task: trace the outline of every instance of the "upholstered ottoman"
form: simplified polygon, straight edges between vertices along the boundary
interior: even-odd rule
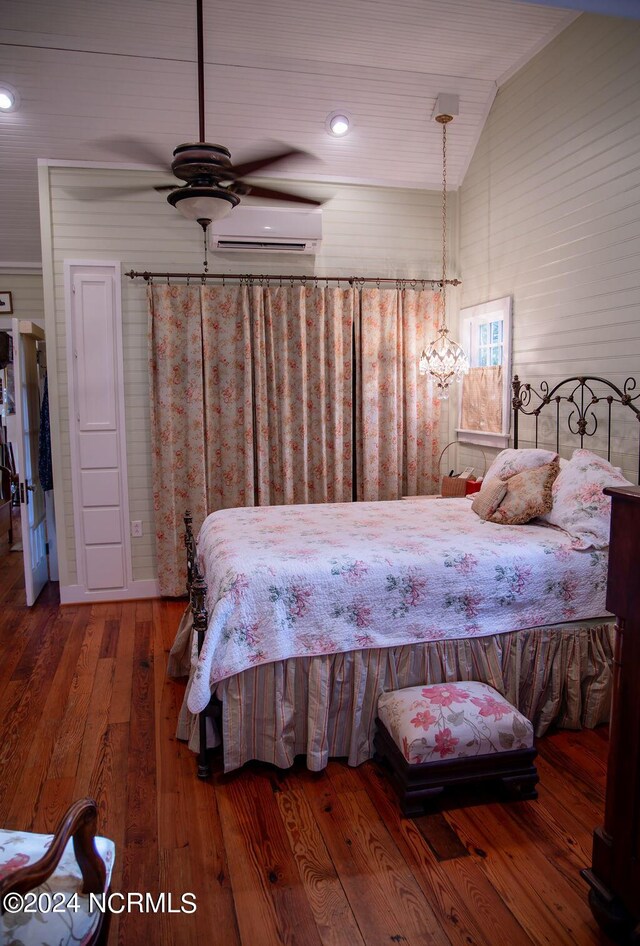
[[[533,762],[536,753],[532,723],[487,683],[471,682],[419,686],[383,693],[378,700],[377,730],[374,742],[377,760],[388,765],[405,815],[412,816],[423,813],[425,800],[440,793],[448,786],[497,779],[515,798],[528,799],[538,797],[535,788],[538,778]]]

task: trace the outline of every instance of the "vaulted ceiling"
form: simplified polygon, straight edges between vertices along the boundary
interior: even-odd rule
[[[318,159],[279,172],[286,178],[438,189],[441,178],[440,128],[430,119],[438,92],[458,93],[461,111],[449,131],[449,184],[453,189],[461,183],[498,86],[573,20],[576,11],[512,0],[228,0],[204,0],[207,140],[227,145],[237,161],[273,138],[309,151]],[[0,115],[0,264],[37,262],[40,257],[36,159],[130,163],[135,157],[101,140],[109,136],[138,136],[166,155],[166,167],[176,144],[197,139],[195,0],[3,0],[0,27],[0,85],[6,81],[19,93],[19,108]],[[343,139],[332,138],[325,130],[326,117],[335,110],[349,113],[353,129]],[[160,172],[158,183],[172,178]]]

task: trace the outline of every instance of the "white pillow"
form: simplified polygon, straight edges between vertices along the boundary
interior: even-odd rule
[[[539,517],[544,521],[561,528],[572,537],[572,547],[576,549],[605,548],[609,543],[610,521],[610,498],[603,494],[603,488],[610,486],[632,486],[622,475],[618,468],[614,468],[608,461],[585,449],[577,449],[566,467],[561,470],[552,487],[553,505],[551,511]]]
[[[540,467],[553,462],[558,459],[558,454],[552,451],[541,449],[521,449],[507,448],[499,453],[490,466],[483,480],[482,490],[492,480],[498,479],[505,480],[526,470],[536,469]]]

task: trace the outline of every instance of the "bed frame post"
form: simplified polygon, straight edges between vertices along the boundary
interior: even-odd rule
[[[194,540],[192,528],[192,516],[189,510],[186,510],[184,517],[185,531],[184,542],[186,550],[187,560],[187,579],[186,586],[189,597],[191,596],[191,588],[193,577],[194,545]]]
[[[208,616],[205,604],[206,584],[203,577],[200,573],[196,562],[193,564],[193,576],[191,586],[191,603],[194,630],[197,636],[197,644],[198,654],[200,654],[208,624]],[[199,744],[197,776],[202,779],[208,778],[211,773],[211,768],[208,760],[206,730],[206,713],[203,711],[198,714]]]
[[[520,396],[520,389],[521,383],[517,375],[514,375],[512,382],[513,395],[512,399],[513,419],[513,432],[514,448],[518,449],[518,436],[519,432],[518,428],[519,420],[519,410],[521,405]]]
[[[198,655],[200,654],[208,624],[208,615],[205,604],[207,587],[204,578],[200,571],[197,560],[195,539],[193,533],[191,512],[187,510],[184,517],[185,531],[184,541],[187,555],[187,588],[193,620],[193,629],[196,634]],[[200,712],[198,716],[199,739],[198,766],[198,778],[207,779],[212,772],[209,764],[206,740],[206,712]]]

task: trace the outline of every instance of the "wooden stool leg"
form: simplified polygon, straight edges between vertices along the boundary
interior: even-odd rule
[[[501,778],[501,782],[509,796],[515,799],[529,800],[539,797],[535,786],[539,780],[536,769],[534,767],[532,772],[513,776],[505,776]]]
[[[415,817],[427,813],[429,801],[436,796],[440,795],[444,790],[444,786],[436,786],[428,788],[422,788],[418,791],[412,792],[409,788],[400,799],[401,810],[406,817]]]

